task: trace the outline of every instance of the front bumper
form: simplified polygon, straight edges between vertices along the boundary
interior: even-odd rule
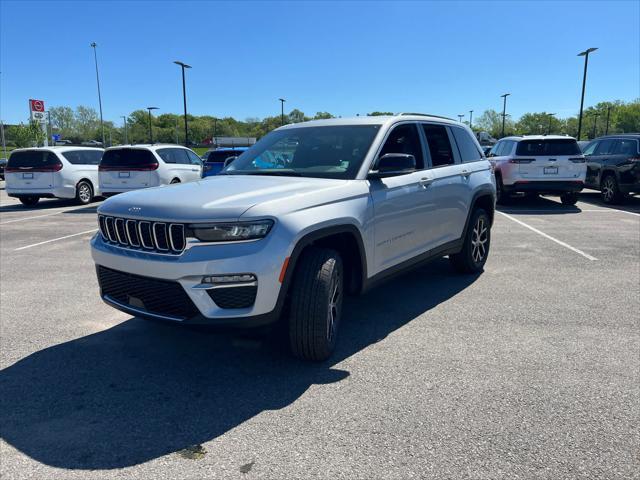
[[[100,289],[103,300],[115,308],[136,316],[190,323],[204,323],[223,326],[248,326],[265,324],[277,319],[281,284],[279,278],[283,263],[289,254],[289,244],[272,232],[267,238],[258,241],[221,244],[205,244],[190,246],[180,255],[165,255],[124,248],[108,244],[97,234],[91,241],[93,259],[98,268],[102,267],[120,273],[128,274],[146,279],[172,283],[182,289],[174,294],[169,291],[166,296],[177,299],[184,293],[194,308],[185,315],[167,314],[157,309],[151,311],[140,302],[134,293],[127,302],[127,296],[119,295],[117,299],[105,293],[105,289]],[[253,304],[244,308],[222,308],[216,304],[207,290],[198,287],[205,276],[250,273],[257,277],[257,287]]]
[[[518,181],[510,185],[504,185],[503,187],[505,192],[513,193],[514,192],[529,192],[553,194],[572,193],[580,192],[584,187],[584,181]]]

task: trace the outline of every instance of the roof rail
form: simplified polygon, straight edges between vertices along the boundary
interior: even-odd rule
[[[422,113],[408,112],[403,112],[398,114],[400,116],[410,116],[408,115],[417,116],[425,116],[444,119],[455,121],[457,121],[449,117],[438,115]]]

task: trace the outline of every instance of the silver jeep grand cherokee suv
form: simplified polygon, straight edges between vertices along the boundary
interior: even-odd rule
[[[296,356],[311,360],[326,360],[334,349],[345,293],[355,294],[366,290],[384,278],[429,259],[448,255],[454,267],[462,272],[481,272],[488,256],[496,190],[492,168],[470,130],[457,122],[437,116],[402,114],[397,116],[323,120],[284,126],[272,132],[228,165],[220,175],[192,183],[130,192],[109,199],[98,208],[100,232],[91,241],[102,298],[113,307],[139,317],[187,323],[205,323],[213,325],[256,326],[274,322],[286,311],[291,349]]]

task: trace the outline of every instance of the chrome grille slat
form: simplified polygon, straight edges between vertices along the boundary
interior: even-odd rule
[[[169,255],[179,255],[186,249],[185,224],[178,224],[129,219],[104,215],[98,215],[99,229],[103,239],[107,243],[133,250],[143,250],[148,252]]]

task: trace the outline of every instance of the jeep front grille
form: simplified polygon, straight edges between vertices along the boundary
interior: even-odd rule
[[[181,224],[128,219],[103,215],[99,215],[98,220],[100,233],[104,241],[111,244],[143,251],[178,255],[186,248],[185,226]]]

